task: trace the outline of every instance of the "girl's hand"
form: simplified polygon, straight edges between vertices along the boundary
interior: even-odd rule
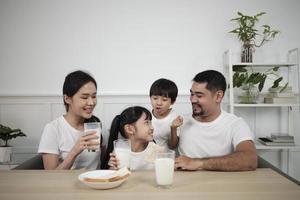
[[[95,150],[99,149],[100,143],[96,140],[100,138],[96,135],[96,132],[90,132],[86,134],[82,136],[81,136],[75,145],[72,150],[76,155],[80,154],[82,151],[86,149],[91,150]]]
[[[111,169],[115,170],[119,169],[120,163],[119,164],[119,159],[116,158],[116,154],[113,152],[114,153],[110,153],[110,159],[108,163],[109,167],[109,169]]]
[[[171,125],[171,128],[176,128],[180,127],[183,123],[183,118],[180,116],[176,116],[178,117],[174,119]]]

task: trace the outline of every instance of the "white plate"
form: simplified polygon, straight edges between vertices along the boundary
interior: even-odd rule
[[[92,188],[97,189],[107,189],[114,188],[120,185],[125,181],[126,181],[128,177],[124,179],[118,180],[120,181],[108,182],[93,182],[85,181],[84,178],[111,178],[115,172],[114,170],[93,170],[95,171],[90,171],[83,173],[78,176],[78,179],[83,183]]]

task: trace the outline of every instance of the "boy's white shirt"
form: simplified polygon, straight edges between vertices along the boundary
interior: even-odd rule
[[[168,115],[165,117],[160,119],[156,118],[153,114],[152,123],[152,125],[154,129],[154,139],[157,144],[164,147],[168,148],[168,141],[171,135],[171,126],[174,119],[178,116],[174,109],[172,108]],[[180,128],[177,128],[177,134],[179,137],[179,132]]]

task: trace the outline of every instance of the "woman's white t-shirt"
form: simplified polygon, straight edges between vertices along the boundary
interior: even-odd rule
[[[61,116],[46,125],[43,132],[40,142],[39,146],[38,153],[45,153],[54,154],[58,155],[60,159],[64,160],[78,140],[84,133],[83,131],[80,131],[74,128],[67,122],[63,116]],[[88,152],[86,149],[77,156],[71,168],[72,169],[78,169],[82,168],[91,169],[96,169],[100,158],[100,152]]]
[[[181,130],[178,148],[180,155],[184,155],[193,158],[202,158],[209,157],[222,156],[227,155],[233,152],[238,144],[243,141],[248,140],[254,140],[254,136],[249,127],[243,119],[232,114],[226,112],[222,110],[218,118],[211,122],[200,122],[196,120],[190,115],[184,117],[184,121]]]

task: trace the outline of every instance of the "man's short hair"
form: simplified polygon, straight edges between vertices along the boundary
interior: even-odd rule
[[[222,90],[225,95],[226,87],[226,82],[225,78],[222,73],[219,72],[214,70],[207,70],[197,74],[193,79],[194,82],[201,83],[207,83],[207,84],[206,88],[212,92],[215,92],[219,90]]]

